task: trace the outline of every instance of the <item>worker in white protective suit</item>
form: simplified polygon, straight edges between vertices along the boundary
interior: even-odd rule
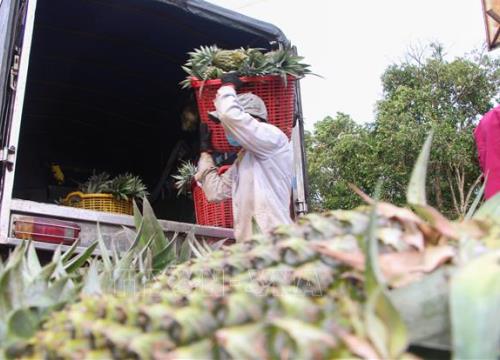
[[[262,99],[251,93],[236,94],[236,90],[243,84],[235,73],[227,73],[222,78],[222,85],[217,93],[215,101],[216,110],[208,115],[215,121],[220,121],[230,145],[242,147],[237,159],[227,172],[219,176],[211,155],[210,134],[207,124],[202,124],[200,130],[200,149],[201,155],[198,165],[198,172],[195,178],[201,184],[208,201],[220,201],[232,197],[235,237],[237,241],[243,241],[252,237],[252,219],[254,219],[262,232],[268,233],[279,224],[291,224],[290,207],[293,161],[291,145],[286,135],[277,127],[268,123],[267,109]]]

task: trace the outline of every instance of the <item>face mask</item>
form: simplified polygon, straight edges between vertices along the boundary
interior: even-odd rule
[[[231,146],[238,147],[242,146],[241,145],[233,136],[227,133],[226,134],[226,138],[228,142]]]

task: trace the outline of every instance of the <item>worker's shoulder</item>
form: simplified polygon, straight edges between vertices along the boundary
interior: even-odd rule
[[[285,142],[288,142],[288,138],[284,132],[281,129],[274,125],[269,123],[263,122],[261,122],[260,125],[269,135],[274,137],[277,140],[281,140]]]

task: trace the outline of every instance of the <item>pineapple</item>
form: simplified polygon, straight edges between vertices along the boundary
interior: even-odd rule
[[[220,78],[224,73],[234,71],[243,76],[274,75],[281,75],[286,82],[286,77],[290,75],[298,78],[311,73],[308,65],[301,62],[303,58],[293,54],[292,48],[280,45],[278,49],[265,53],[260,49],[253,48],[229,50],[221,49],[214,45],[211,46],[201,46],[200,48],[188,53],[189,59],[182,68],[188,75],[186,79],[181,82],[183,88],[190,87],[190,82],[192,77],[203,80]]]
[[[140,178],[129,173],[125,173],[117,176],[110,181],[109,186],[108,192],[114,195],[114,197],[120,200],[126,200],[136,198],[143,198],[148,195],[147,189],[146,187]]]
[[[430,262],[440,264],[447,261],[462,262],[486,250],[488,237],[498,233],[497,210],[500,197],[488,202],[478,210],[473,219],[454,224],[425,204],[425,179],[420,179],[430,150],[430,141],[427,141],[411,178],[408,198],[416,212],[386,203],[378,203],[356,189],[369,205],[352,210],[334,210],[321,215],[311,214],[300,218],[296,224],[278,227],[270,235],[256,234],[251,240],[211,252],[207,251],[200,257],[169,268],[143,290],[128,296],[121,293],[82,297],[81,301],[53,314],[24,350],[24,356],[36,359],[94,358],[155,359],[247,359],[278,358],[282,359],[363,358],[407,358],[408,335],[404,323],[389,298],[385,282],[392,284],[390,274],[399,269],[397,280],[401,282],[401,275],[416,275],[431,271]],[[495,264],[492,280],[498,270],[498,253],[492,253],[489,266]],[[496,356],[498,341],[497,337],[488,340]],[[481,263],[472,263],[481,276]],[[446,257],[437,256],[444,248]]]
[[[88,297],[54,316],[32,340],[31,356],[48,358],[89,357],[104,354],[117,358],[171,359],[178,358],[219,358],[224,359],[299,358],[303,359],[353,357],[400,357],[406,349],[400,346],[395,353],[389,345],[377,343],[369,329],[368,305],[373,297],[363,286],[361,270],[349,267],[332,255],[335,250],[363,248],[370,236],[384,236],[384,232],[370,232],[371,220],[369,206],[352,211],[338,210],[321,215],[312,214],[301,218],[296,225],[278,227],[271,236],[257,235],[250,241],[226,247],[197,259],[193,259],[168,270],[146,289],[132,297],[123,297],[119,294],[102,297]],[[415,230],[404,225],[419,218],[409,210],[393,207],[388,211],[382,205],[376,221],[377,230],[397,228],[401,230],[398,241],[404,241]],[[382,245],[382,253],[397,251],[390,245]]]
[[[208,79],[214,79],[219,77],[223,74],[223,70],[215,66],[207,66],[201,76],[201,78],[205,80]]]
[[[235,71],[239,69],[242,65],[248,58],[248,56],[244,49],[239,49],[235,50],[221,50],[215,53],[212,62],[213,65],[217,67],[226,72],[231,71]]]
[[[115,177],[111,178],[109,174],[105,172],[94,174],[84,183],[79,185],[79,190],[85,193],[93,194],[96,193],[109,193],[114,195],[116,199],[125,200],[136,198],[143,198],[148,195],[147,188],[139,177],[128,173],[122,174]]]
[[[107,191],[111,182],[111,179],[109,174],[105,172],[100,173],[96,174],[95,171],[92,176],[90,176],[88,180],[82,184],[79,185],[79,190],[85,193],[103,193]]]
[[[195,175],[197,171],[197,167],[192,163],[188,161],[184,161],[181,165],[178,170],[177,174],[172,176],[175,180],[175,185],[178,190],[178,194],[176,195],[189,194],[191,191],[191,187],[193,183]]]

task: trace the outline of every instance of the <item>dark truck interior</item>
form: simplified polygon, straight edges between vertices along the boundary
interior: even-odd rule
[[[171,175],[176,172],[180,159],[197,159],[197,126],[182,120],[181,113],[192,105],[188,113],[196,112],[192,90],[181,90],[179,83],[186,75],[180,67],[187,59],[187,52],[202,45],[215,44],[222,48],[252,47],[269,48],[269,36],[258,35],[247,25],[230,24],[231,12],[211,6],[213,13],[197,8],[186,11],[187,3],[200,4],[204,1],[111,0],[38,0],[16,168],[14,198],[53,203],[74,189],[94,172],[105,171],[113,175],[129,172],[140,176],[148,187],[154,208],[160,218],[178,221],[195,222],[192,201],[184,196],[177,198]],[[50,170],[53,164],[59,165],[65,176],[64,183],[57,183]],[[221,22],[217,11],[227,18],[229,23]]]

